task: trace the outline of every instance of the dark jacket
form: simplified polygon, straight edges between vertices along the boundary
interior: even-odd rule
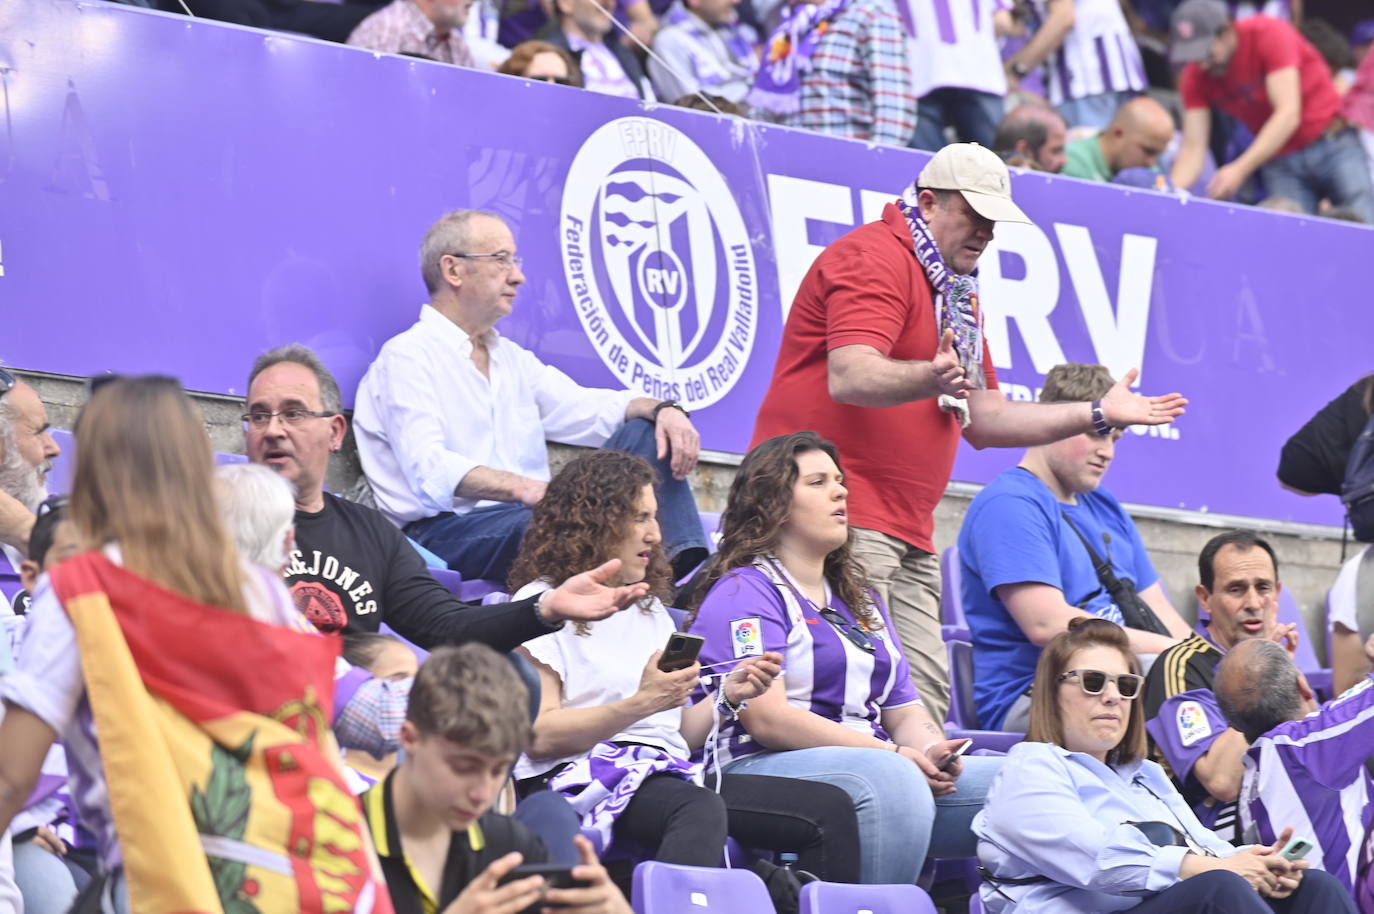
[[[648,97],[649,85],[644,69],[637,55],[623,45],[620,39],[621,33],[614,29],[606,35],[604,42],[609,48],[635,87],[642,99]],[[581,67],[581,52],[573,51],[563,30],[556,17],[544,26],[536,36],[537,39],[546,41],[566,51],[576,59]]]

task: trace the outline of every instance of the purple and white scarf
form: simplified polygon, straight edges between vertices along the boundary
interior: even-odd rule
[[[812,56],[828,24],[844,12],[851,0],[824,0],[816,3],[796,2],[788,10],[783,20],[770,36],[765,48],[765,58],[757,74],[754,85],[745,102],[754,108],[780,116],[795,114],[801,107],[801,76],[810,69]]]
[[[946,268],[936,243],[919,211],[917,186],[914,182],[896,203],[912,234],[914,255],[922,267],[934,292],[934,311],[937,339],[943,336],[946,329],[954,329],[953,345],[968,379],[974,389],[987,389],[987,379],[982,365],[983,345],[983,330],[976,269],[971,275],[955,274]],[[943,394],[937,399],[941,410],[958,415],[962,428],[971,423],[968,401]]]
[[[583,828],[594,831],[600,853],[610,846],[614,824],[646,779],[654,774],[668,774],[701,786],[701,767],[677,758],[660,748],[643,745],[619,745],[609,742],[598,742],[586,756],[570,764],[548,781],[548,788],[564,795],[580,816]]]

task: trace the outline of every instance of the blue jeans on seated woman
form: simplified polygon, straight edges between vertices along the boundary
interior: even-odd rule
[[[1002,757],[968,756],[962,760],[963,772],[956,782],[957,792],[936,798],[918,766],[900,754],[886,750],[849,747],[818,747],[790,751],[757,753],[729,764],[728,773],[770,775],[820,781],[843,788],[854,802],[859,827],[860,859],[860,882],[868,884],[912,884],[918,878],[928,853],[937,857],[967,857],[976,854],[976,840],[971,829],[972,820],[983,805],[990,784],[1004,761]]]
[[[489,579],[504,582],[530,521],[532,509],[520,503],[483,506],[464,514],[444,513],[407,524],[403,532],[448,562],[448,567],[470,580]],[[656,493],[663,547],[676,572],[683,565],[689,571],[707,557],[706,539],[689,481],[673,479],[670,459],[658,460],[654,424],[644,419],[629,420],[602,447],[642,456],[654,467],[657,476]],[[570,575],[587,569],[567,569]]]
[[[1320,870],[1306,870],[1297,890],[1287,899],[1263,899],[1241,876],[1225,871],[1210,871],[1191,877],[1145,900],[1130,910],[1135,914],[1173,914],[1178,911],[1193,914],[1255,914],[1358,914],[1349,894],[1336,878]]]

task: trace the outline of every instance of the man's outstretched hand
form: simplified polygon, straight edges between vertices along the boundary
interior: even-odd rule
[[[1102,409],[1107,422],[1113,427],[1120,429],[1132,425],[1160,425],[1172,423],[1177,417],[1183,414],[1189,401],[1178,392],[1159,396],[1147,396],[1134,393],[1129,389],[1139,375],[1138,369],[1131,369],[1120,379],[1102,399]]]
[[[596,568],[571,577],[542,599],[539,605],[540,615],[551,624],[567,621],[591,622],[604,619],[648,595],[649,585],[643,582],[627,585],[614,585],[621,563],[619,559],[613,559]]]

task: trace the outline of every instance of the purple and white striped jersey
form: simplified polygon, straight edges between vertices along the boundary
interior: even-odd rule
[[[1260,843],[1272,843],[1286,826],[1294,826],[1294,836],[1311,839],[1315,845],[1307,860],[1339,879],[1349,890],[1353,886],[1361,844],[1374,812],[1370,805],[1372,782],[1363,762],[1374,753],[1374,674],[1302,720],[1285,722],[1255,740],[1245,757],[1240,803],[1243,835]]]
[[[947,87],[970,89],[999,96],[1006,95],[1007,82],[992,17],[997,10],[1012,8],[1012,0],[899,0],[898,6],[908,33],[914,93],[919,98],[935,89]]]
[[[876,649],[871,654],[854,645],[841,631],[821,617],[810,600],[798,600],[785,578],[781,564],[765,559],[754,565],[737,568],[722,576],[703,601],[689,631],[706,638],[700,658],[703,666],[720,663],[723,671],[731,661],[773,650],[784,655],[784,684],[788,703],[882,740],[889,738],[880,721],[880,712],[919,703],[920,699],[910,680],[908,664],[901,651],[885,607],[877,601],[884,627],[865,631]],[[754,742],[737,719],[722,722],[717,751],[721,765],[764,750]],[[849,623],[857,626],[853,612],[827,587],[828,605]]]
[[[1044,63],[1043,71],[1049,102],[1057,106],[1067,101],[1110,92],[1143,91],[1146,86],[1142,59],[1117,0],[1074,0],[1075,22],[1061,44]],[[1037,30],[1046,19],[1049,0],[1028,0],[1034,24]]]

